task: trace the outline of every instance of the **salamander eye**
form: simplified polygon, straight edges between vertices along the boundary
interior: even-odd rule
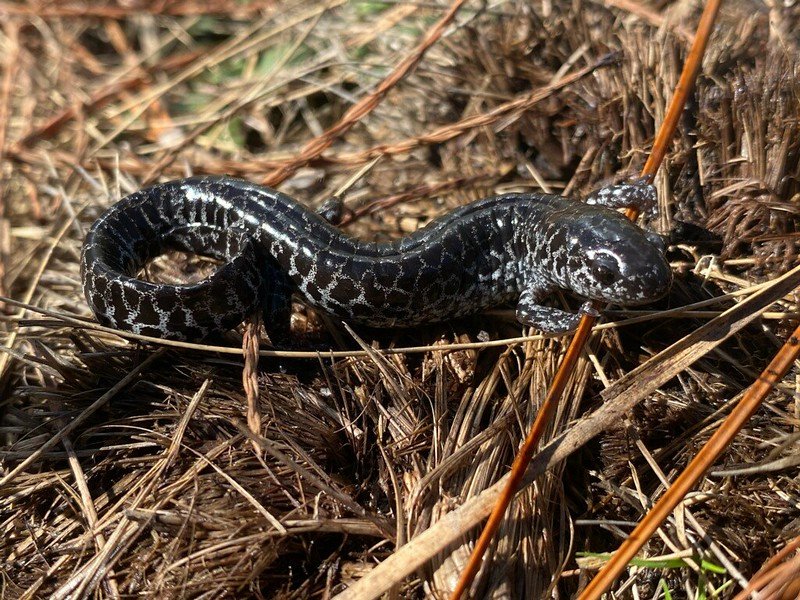
[[[605,256],[598,256],[593,261],[591,265],[592,274],[597,281],[604,285],[609,285],[615,282],[620,276],[619,270],[616,262],[613,258]]]

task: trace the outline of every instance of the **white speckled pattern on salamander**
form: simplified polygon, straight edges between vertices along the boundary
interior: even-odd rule
[[[291,291],[297,291],[308,303],[352,323],[384,327],[404,327],[460,316],[516,299],[519,320],[551,333],[572,330],[581,315],[539,305],[543,297],[560,287],[587,298],[627,305],[647,303],[665,294],[672,279],[661,241],[611,209],[629,206],[645,209],[655,202],[654,188],[641,182],[602,188],[583,203],[546,194],[506,194],[481,200],[452,211],[409,236],[390,243],[370,243],[351,238],[286,195],[268,188],[226,177],[197,177],[159,184],[130,195],[108,209],[92,226],[83,245],[81,264],[84,291],[90,306],[103,324],[141,334],[174,339],[199,339],[214,331],[230,329],[263,306],[268,326],[282,332],[288,324]],[[227,261],[207,279],[192,285],[155,284],[132,277],[147,261],[170,247],[220,258]]]

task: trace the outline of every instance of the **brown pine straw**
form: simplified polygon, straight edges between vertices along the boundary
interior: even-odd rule
[[[445,30],[452,22],[465,0],[454,0],[448,10],[428,32],[421,42],[399,63],[387,77],[383,79],[376,89],[351,107],[336,124],[306,144],[298,156],[287,163],[271,171],[262,181],[263,185],[276,186],[288,178],[312,160],[318,158],[335,140],[377,107],[384,98],[422,59],[430,47],[440,39]],[[248,425],[253,433],[259,433],[261,420],[256,408],[257,402],[257,381],[255,377],[258,361],[258,324],[248,324],[243,350],[245,362],[243,381],[248,400]]]
[[[116,99],[125,92],[140,88],[147,84],[155,73],[169,73],[189,65],[197,59],[207,54],[199,51],[193,50],[169,57],[159,62],[155,65],[139,67],[133,74],[117,81],[112,81],[95,92],[86,100],[71,104],[47,120],[42,124],[31,128],[15,142],[15,151],[20,152],[22,148],[29,146],[36,141],[50,139],[59,133],[63,127],[81,114],[90,114],[102,108]]]
[[[18,60],[19,44],[18,38],[19,34],[19,25],[14,22],[7,22],[4,28],[4,32],[9,41],[9,45],[11,49],[4,62],[4,74],[0,88],[0,162],[3,159],[6,142],[7,124],[8,125],[9,106],[12,90],[12,85],[15,79],[19,64]]]
[[[661,12],[649,7],[638,0],[604,0],[604,4],[630,13],[634,15],[638,18],[656,28],[663,27],[666,21]],[[675,25],[672,30],[690,44],[694,43],[695,38],[694,34],[682,25]]]
[[[491,181],[508,173],[513,167],[509,164],[469,176],[462,176],[445,181],[434,183],[425,182],[409,190],[370,202],[348,213],[337,223],[338,227],[343,227],[358,220],[365,216],[387,209],[399,204],[444,193],[456,189],[464,189],[465,187]]]
[[[2,164],[5,154],[6,139],[12,89],[12,85],[15,79],[19,63],[18,59],[19,45],[18,39],[19,31],[19,24],[10,21],[5,24],[4,32],[7,37],[10,48],[4,66],[4,73],[0,87],[0,164]],[[7,250],[0,245],[0,294],[6,294],[5,281],[5,263],[4,256]],[[5,202],[0,202],[0,240],[7,239],[8,224],[4,216],[6,207]],[[0,198],[5,196],[5,182],[0,182]],[[0,303],[0,313],[9,311],[6,306]],[[0,379],[2,379],[2,368],[0,368]]]
[[[584,314],[560,364],[546,397],[528,434],[513,463],[508,480],[502,494],[495,505],[471,554],[468,562],[451,596],[451,600],[458,600],[470,587],[481,565],[482,559],[498,528],[511,502],[518,491],[524,475],[543,434],[552,419],[567,383],[574,371],[579,357],[587,341],[596,317]],[[698,24],[697,34],[688,56],[667,113],[654,142],[652,151],[641,173],[642,177],[652,178],[663,160],[673,136],[684,107],[700,69],[707,44],[722,0],[709,0]],[[624,214],[633,221],[638,217],[638,210],[628,208]],[[599,302],[593,302],[594,308],[600,310]],[[613,559],[605,567],[612,565]]]
[[[759,407],[765,397],[786,374],[800,353],[800,326],[798,326],[761,375],[747,390],[729,416],[656,503],[650,511],[581,594],[578,600],[591,600],[599,598],[609,587],[630,561],[697,482],[713,464]]]
[[[422,59],[430,47],[438,41],[466,0],[454,0],[447,11],[427,33],[423,39],[392,71],[387,77],[383,79],[374,92],[364,97],[350,108],[335,125],[307,143],[296,158],[268,173],[261,183],[270,186],[275,186],[289,177],[312,160],[319,157],[335,140],[377,107],[389,91],[399,83]]]
[[[774,302],[795,290],[800,283],[800,265],[771,282],[755,293],[652,357],[641,365],[614,382],[600,394],[602,406],[592,413],[583,417],[569,429],[551,441],[537,453],[528,467],[522,482],[523,486],[531,485],[542,475],[581,448],[591,439],[616,425],[640,403],[669,381],[753,322]],[[397,583],[430,561],[433,557],[446,551],[450,545],[460,542],[465,534],[487,517],[503,492],[510,474],[506,474],[498,482],[443,516],[426,530],[417,535],[337,596],[335,600],[370,600],[379,597]]]
[[[735,596],[733,600],[744,600],[757,592],[762,600],[774,599],[781,600],[789,600],[800,597],[800,553],[796,553],[793,557],[787,559],[792,553],[800,549],[800,536],[797,536],[767,561],[751,579],[747,587]]]
[[[123,389],[131,383],[154,362],[166,353],[167,348],[159,348],[147,357],[94,402],[85,409],[76,417],[40,446],[0,479],[0,489],[6,486],[21,473],[38,460],[46,452],[58,444],[80,426],[93,414],[103,407]]]
[[[503,118],[524,112],[550,97],[556,92],[574,83],[613,62],[615,55],[610,53],[591,64],[577,70],[531,92],[520,95],[489,110],[440,127],[426,133],[400,140],[390,144],[379,144],[365,150],[326,155],[323,162],[345,165],[359,165],[372,159],[407,153],[421,146],[446,142],[477,128],[491,125]],[[244,162],[221,159],[203,164],[201,169],[204,174],[218,174],[249,173],[255,170],[272,168],[274,174],[288,168],[300,159],[259,159]],[[97,163],[104,168],[119,168],[129,174],[153,176],[153,165],[132,156],[128,156],[112,162],[101,157],[95,157],[91,163],[85,161],[80,163],[85,169]],[[37,161],[35,154],[17,144],[8,150],[9,157],[16,161],[33,164]],[[50,160],[59,165],[72,167],[75,158],[53,149],[49,154]],[[313,163],[321,157],[305,157],[305,164]],[[265,179],[264,183],[274,186],[280,182]],[[318,139],[326,137],[329,132],[325,132]],[[294,165],[292,172],[301,167]],[[67,120],[75,115],[66,115]],[[163,173],[168,165],[160,169]],[[176,169],[172,173],[183,173]],[[341,122],[333,127],[341,126]],[[316,142],[312,140],[309,145]]]
[[[244,4],[236,0],[212,0],[201,3],[163,0],[158,2],[147,2],[137,3],[136,9],[113,5],[99,6],[86,2],[56,2],[39,0],[25,3],[14,3],[7,0],[0,2],[0,17],[9,15],[45,18],[94,17],[110,19],[122,19],[130,17],[134,12],[162,16],[222,15],[241,18],[251,17],[264,10],[274,8],[275,0],[252,0]]]

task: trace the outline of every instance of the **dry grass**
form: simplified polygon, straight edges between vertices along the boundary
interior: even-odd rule
[[[7,598],[153,595],[157,597],[330,597],[450,511],[502,477],[534,416],[559,359],[560,341],[537,338],[500,347],[435,350],[445,344],[520,336],[514,320],[495,314],[410,331],[352,331],[297,304],[293,321],[296,349],[368,350],[352,357],[263,357],[256,373],[260,435],[249,432],[241,357],[197,348],[169,348],[153,357],[154,347],[9,306],[0,316],[4,350],[0,357],[3,476],[29,460],[0,490],[2,589]],[[102,208],[147,182],[192,173],[231,173],[259,181],[287,164],[377,85],[411,51],[448,5],[377,2],[151,2],[83,4],[0,1],[0,198],[0,294],[72,317],[90,316],[79,289],[78,254],[85,230]],[[510,189],[580,193],[639,171],[678,75],[687,35],[700,7],[692,2],[664,3],[648,10],[621,2],[534,3],[512,0],[467,4],[413,72],[400,80],[374,110],[280,186],[312,206],[339,190],[372,158],[380,158],[348,187],[349,232],[374,239],[394,238],[469,200]],[[676,285],[659,311],[723,297],[699,310],[719,311],[749,295],[753,283],[770,281],[797,263],[800,240],[800,71],[797,32],[800,7],[738,0],[725,5],[692,103],[658,180],[660,211],[652,226],[671,236]],[[652,394],[623,421],[536,482],[515,504],[477,581],[475,597],[569,597],[590,574],[597,554],[613,550],[662,489],[726,415],[727,407],[761,370],[796,322],[797,295],[775,303],[764,320],[743,329]],[[730,599],[769,557],[800,532],[799,391],[796,373],[786,378],[685,506],[647,546],[647,557],[678,556],[667,568],[652,561],[631,569],[622,595],[654,598],[663,579],[675,598],[713,592]],[[664,315],[596,332],[554,425],[557,432],[597,405],[601,390],[714,315],[696,311]],[[440,596],[454,585],[476,532],[465,532],[462,543],[401,584],[394,597]],[[381,355],[372,348],[430,345],[428,352]],[[174,261],[156,261],[151,276],[174,278]],[[240,349],[241,331],[215,342]],[[37,455],[36,450],[72,421],[74,426]],[[180,264],[200,268],[191,257],[177,257]]]

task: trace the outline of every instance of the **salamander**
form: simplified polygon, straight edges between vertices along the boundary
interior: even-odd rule
[[[213,332],[230,329],[257,310],[265,310],[265,322],[279,329],[289,323],[291,293],[298,293],[305,302],[350,323],[379,327],[408,327],[478,312],[501,303],[516,302],[517,319],[548,333],[574,330],[582,313],[591,310],[588,300],[577,314],[541,304],[545,297],[559,287],[587,299],[632,306],[653,301],[666,294],[672,279],[660,237],[639,227],[614,210],[622,207],[651,208],[655,200],[655,188],[640,181],[607,187],[590,195],[585,202],[543,193],[508,193],[486,198],[453,210],[406,237],[382,244],[351,238],[320,215],[279,191],[229,177],[205,176],[160,183],[131,194],[110,207],[95,221],[85,239],[81,256],[82,283],[87,302],[101,323],[136,333],[170,339],[201,339]],[[134,277],[149,259],[172,248],[210,256],[225,262],[208,278],[188,286],[153,283]]]

